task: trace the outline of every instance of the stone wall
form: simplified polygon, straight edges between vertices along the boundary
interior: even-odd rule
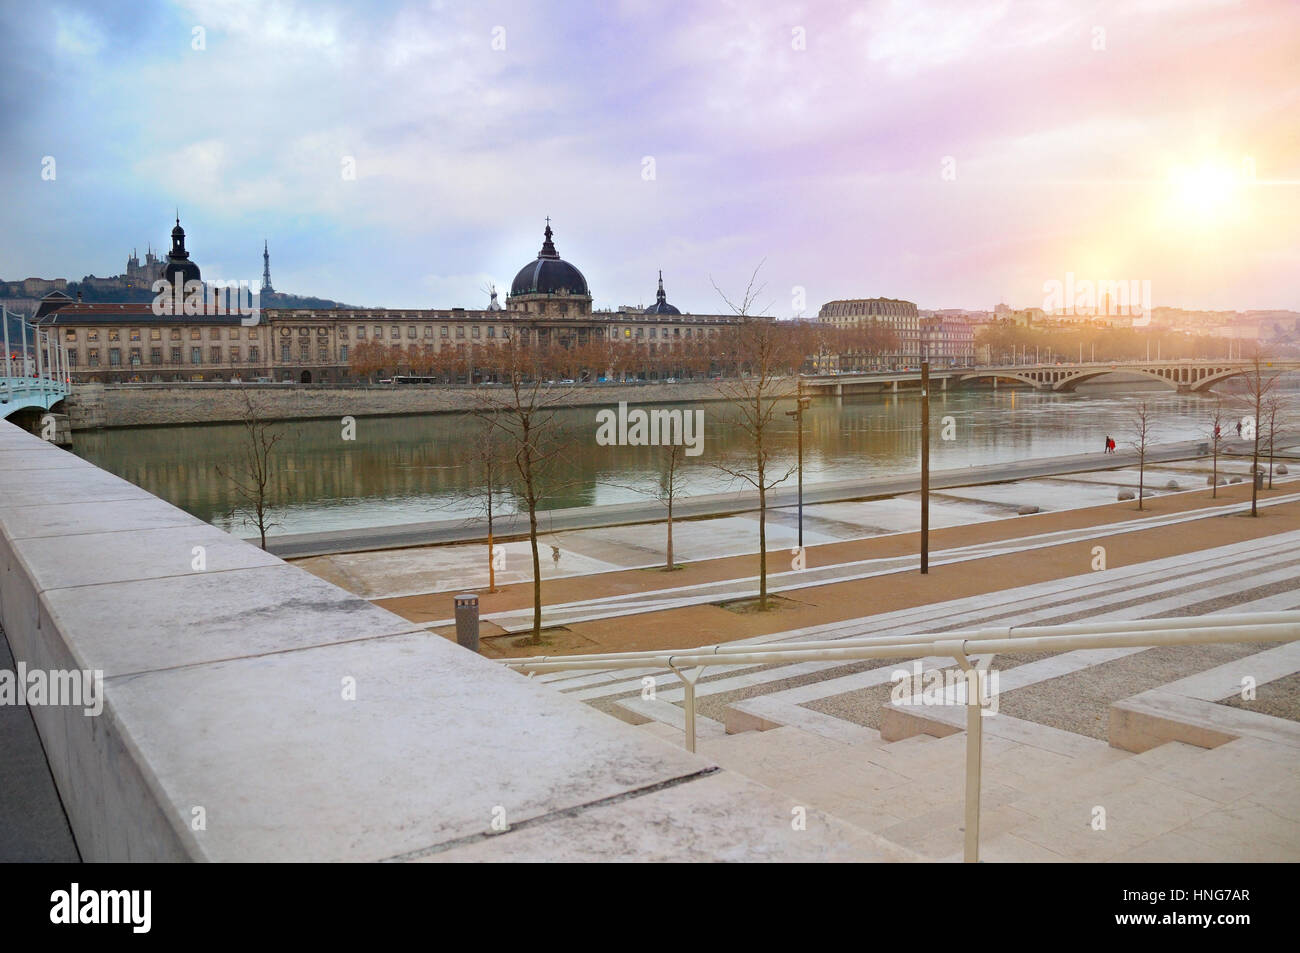
[[[88,671],[103,707],[47,697],[29,707],[81,856],[86,861],[714,860],[821,861],[911,859],[911,853],[810,808],[806,830],[792,831],[789,801],[779,794],[524,677],[237,539],[67,452],[0,420],[0,621],[28,685],[37,671],[46,685]]]
[[[498,388],[407,385],[370,385],[356,386],[206,383],[119,385],[77,384],[67,404],[74,431],[106,427],[154,426],[239,421],[244,407],[243,392],[252,391],[270,419],[299,419],[407,415],[465,411],[473,407],[479,395]],[[669,383],[583,385],[567,388],[571,392],[563,403],[572,406],[595,405],[611,406],[623,400],[629,403],[658,403],[720,399],[717,381]]]

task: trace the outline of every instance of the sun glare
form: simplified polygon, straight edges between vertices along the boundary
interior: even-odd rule
[[[1235,208],[1240,184],[1240,176],[1230,168],[1210,163],[1203,163],[1197,167],[1183,166],[1173,168],[1169,173],[1170,201],[1176,215],[1185,222],[1198,222],[1207,223],[1223,219]]]

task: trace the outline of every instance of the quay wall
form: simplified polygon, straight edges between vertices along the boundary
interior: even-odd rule
[[[0,422],[0,618],[15,659],[29,673],[89,673],[102,707],[49,698],[29,707],[81,856],[86,861],[743,860],[914,860],[908,851],[810,808],[805,830],[793,831],[787,798],[501,666],[226,533],[8,422]]]
[[[73,430],[240,421],[245,410],[244,393],[252,392],[262,413],[269,419],[283,420],[466,412],[474,408],[490,388],[417,385],[363,385],[357,386],[282,384],[187,383],[181,384],[78,384],[66,402]],[[664,403],[723,399],[716,381],[673,383],[577,385],[559,403],[567,406],[614,405],[623,400],[629,403]]]

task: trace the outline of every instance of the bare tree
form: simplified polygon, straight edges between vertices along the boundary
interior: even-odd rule
[[[231,513],[242,512],[245,523],[257,526],[261,548],[266,549],[267,530],[276,524],[269,518],[273,502],[271,488],[271,456],[274,448],[284,435],[273,429],[249,391],[242,390],[244,405],[240,422],[243,429],[242,447],[236,460],[232,465],[218,464],[216,470],[219,476],[230,481],[240,501]]]
[[[1266,396],[1262,405],[1262,415],[1261,426],[1267,421],[1267,444],[1268,466],[1267,489],[1273,489],[1274,460],[1276,434],[1280,422],[1284,426],[1290,409],[1286,396],[1274,390]]]
[[[1250,415],[1250,428],[1249,435],[1252,440],[1252,465],[1250,471],[1251,493],[1251,517],[1258,517],[1258,483],[1255,474],[1260,471],[1259,462],[1263,421],[1266,414],[1266,407],[1280,373],[1268,370],[1272,365],[1268,354],[1257,344],[1248,358],[1249,369],[1245,377],[1247,390],[1244,396],[1244,403]]]
[[[684,445],[674,443],[662,448],[662,468],[656,496],[667,507],[666,558],[665,571],[671,572],[675,569],[673,537],[673,511],[676,498],[684,488],[684,475],[682,471],[685,449]]]
[[[1225,421],[1222,403],[1217,398],[1211,420],[1212,454],[1212,498],[1217,498],[1218,479],[1217,474],[1217,460],[1219,453],[1219,447],[1222,437],[1221,427]]]
[[[1144,509],[1144,485],[1145,459],[1150,445],[1152,434],[1152,416],[1147,404],[1143,401],[1137,409],[1131,422],[1132,447],[1138,452],[1139,472],[1138,505],[1139,512]]]
[[[495,555],[494,520],[501,507],[503,497],[508,496],[506,476],[507,461],[504,457],[501,432],[491,419],[492,411],[488,410],[481,416],[482,425],[469,448],[472,456],[471,464],[476,470],[477,487],[475,497],[479,508],[486,520],[489,576],[489,593],[497,592],[495,573],[497,562]]]
[[[791,366],[797,370],[804,357],[788,329],[779,327],[774,320],[750,314],[764,285],[756,286],[761,263],[753,272],[740,303],[734,302],[713,283],[726,304],[742,320],[725,336],[728,354],[736,365],[737,377],[720,384],[718,392],[736,408],[734,423],[746,435],[749,448],[741,458],[722,458],[713,464],[730,476],[747,482],[758,491],[760,562],[759,611],[768,609],[767,584],[766,517],[768,491],[788,479],[797,470],[794,464],[785,469],[772,467],[771,454],[772,432],[779,429],[777,410],[780,402],[797,398],[797,378],[790,376]]]
[[[541,584],[538,539],[538,511],[549,473],[563,448],[557,438],[556,408],[571,394],[571,389],[545,384],[549,356],[541,345],[529,345],[523,335],[515,335],[494,350],[504,385],[475,394],[476,406],[471,412],[495,431],[501,439],[503,456],[511,470],[518,500],[527,509],[533,573],[534,611],[531,644],[541,643]]]

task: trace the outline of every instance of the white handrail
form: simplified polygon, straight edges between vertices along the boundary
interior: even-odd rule
[[[616,670],[661,667],[671,670],[684,684],[685,736],[687,750],[695,751],[695,684],[705,668],[722,665],[757,665],[812,661],[850,661],[879,658],[950,656],[967,672],[975,667],[971,655],[991,657],[996,654],[1184,644],[1244,642],[1287,642],[1300,640],[1300,611],[1288,611],[1045,626],[1004,627],[925,635],[907,635],[814,642],[775,642],[757,648],[747,645],[717,645],[698,649],[598,654],[566,657],[518,658],[501,660],[507,667],[530,674],[568,670]],[[980,785],[982,770],[982,725],[980,692],[967,690],[967,712],[964,861],[978,862]]]

